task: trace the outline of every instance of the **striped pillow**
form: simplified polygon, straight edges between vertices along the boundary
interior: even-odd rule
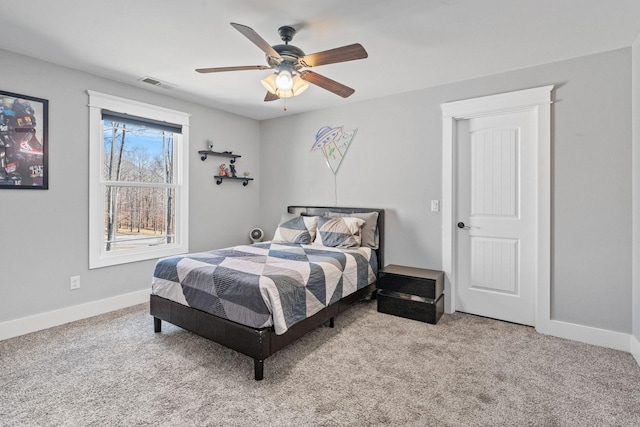
[[[361,228],[365,222],[363,219],[352,217],[330,218],[322,216],[318,220],[317,233],[313,244],[330,247],[345,248],[356,248],[361,246]]]
[[[291,214],[283,214],[279,225],[276,230],[272,241],[276,243],[285,243],[310,244],[315,240],[318,217],[316,216],[302,216]]]

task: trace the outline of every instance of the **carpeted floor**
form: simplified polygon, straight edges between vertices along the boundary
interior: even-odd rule
[[[445,315],[436,326],[377,313],[374,301],[362,301],[336,319],[336,328],[321,327],[265,361],[265,380],[253,381],[253,360],[164,322],[162,334],[155,334],[147,304],[0,342],[0,426],[379,426],[640,426],[640,369],[631,354],[541,335],[531,328],[463,314]]]

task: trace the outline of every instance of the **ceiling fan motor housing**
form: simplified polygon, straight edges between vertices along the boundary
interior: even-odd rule
[[[293,38],[296,32],[296,29],[290,26],[282,26],[277,30],[284,44],[275,45],[271,47],[279,54],[281,58],[273,58],[267,54],[266,59],[270,66],[277,69],[283,63],[288,64],[292,70],[296,70],[300,68],[299,59],[304,57],[305,55],[304,51],[298,47],[288,44]]]
[[[292,68],[295,69],[301,68],[301,65],[299,65],[299,59],[304,57],[305,55],[303,50],[295,46],[286,44],[284,45],[281,44],[272,46],[275,51],[282,57],[282,61],[279,60],[268,55],[266,55],[266,59],[268,63],[271,67],[276,68],[283,62],[288,62],[292,64]]]

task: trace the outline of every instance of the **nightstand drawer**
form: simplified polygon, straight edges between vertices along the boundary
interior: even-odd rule
[[[377,289],[386,290],[423,297],[431,299],[436,299],[443,293],[444,287],[444,273],[440,271],[425,269],[392,265],[388,265],[382,269],[379,279],[377,281]]]
[[[378,312],[424,322],[432,324],[436,324],[444,312],[444,294],[442,294],[436,299],[425,298],[413,295],[386,290],[379,290],[377,296],[377,308]]]

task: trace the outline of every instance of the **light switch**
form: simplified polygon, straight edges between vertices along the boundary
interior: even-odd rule
[[[439,212],[440,208],[439,200],[431,200],[431,211],[434,212]]]

